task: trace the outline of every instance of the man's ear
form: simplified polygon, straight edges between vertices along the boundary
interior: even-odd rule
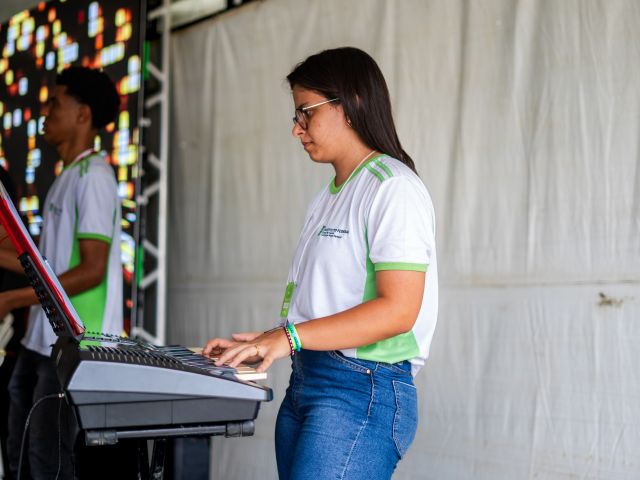
[[[77,119],[78,123],[83,124],[87,123],[91,128],[92,124],[92,114],[89,105],[85,104],[81,104],[78,110],[78,114]]]

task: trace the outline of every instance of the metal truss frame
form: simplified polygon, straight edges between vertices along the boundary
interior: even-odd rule
[[[144,113],[140,124],[144,129],[143,140],[141,178],[137,200],[139,207],[139,217],[142,222],[137,239],[138,245],[137,255],[144,255],[144,261],[137,261],[138,281],[132,316],[131,335],[159,345],[166,344],[166,263],[167,241],[168,196],[169,120],[170,57],[171,15],[171,0],[162,0],[161,5],[147,13],[147,24],[156,23],[158,27],[160,50],[158,61],[149,58],[146,64],[149,76],[158,84],[159,90],[144,98]],[[153,137],[157,139],[156,146],[146,140]],[[158,218],[148,218],[147,213],[153,211]],[[150,115],[151,110],[155,110],[155,115]],[[145,176],[153,178],[147,182]]]
[[[158,34],[159,51],[155,58],[148,58],[146,62],[147,71],[152,80],[159,88],[152,93],[143,95],[143,114],[141,119],[142,157],[138,190],[138,223],[136,237],[138,249],[136,256],[136,281],[134,287],[131,326],[131,336],[138,337],[155,344],[162,345],[166,343],[167,255],[168,195],[170,91],[170,42],[172,29],[185,27],[250,2],[252,0],[158,0],[158,6],[146,14],[147,30],[147,40],[150,34]]]

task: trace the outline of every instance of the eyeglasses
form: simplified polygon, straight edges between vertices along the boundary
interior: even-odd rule
[[[315,108],[328,103],[334,102],[339,100],[339,98],[335,98],[327,100],[312,105],[296,109],[295,111],[295,115],[292,119],[293,123],[298,125],[304,130],[308,128],[309,116],[308,111]]]

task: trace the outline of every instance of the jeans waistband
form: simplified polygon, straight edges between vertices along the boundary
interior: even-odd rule
[[[348,366],[355,370],[367,373],[370,371],[377,372],[389,371],[397,375],[406,375],[411,376],[411,363],[407,360],[392,364],[388,363],[354,358],[345,356],[339,351],[320,351],[302,350],[292,358],[293,364],[301,367],[308,366],[319,367],[325,363],[339,362]]]

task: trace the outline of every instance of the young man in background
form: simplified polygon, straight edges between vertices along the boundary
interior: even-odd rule
[[[122,273],[120,259],[120,205],[114,171],[93,148],[97,132],[116,119],[120,102],[116,88],[107,75],[100,71],[82,67],[70,67],[59,74],[45,108],[44,139],[55,147],[65,167],[49,189],[43,207],[43,221],[39,250],[48,260],[88,331],[118,334],[122,333]],[[25,422],[31,408],[39,399],[61,391],[51,354],[51,347],[56,338],[32,287],[0,292],[0,319],[12,309],[31,305],[28,326],[9,386],[10,397],[8,450],[11,473],[17,474]],[[23,458],[22,472],[29,471],[32,478],[74,478],[73,451],[73,418],[64,398],[47,398],[33,411]],[[23,272],[14,250],[4,242],[0,251],[0,268]]]

